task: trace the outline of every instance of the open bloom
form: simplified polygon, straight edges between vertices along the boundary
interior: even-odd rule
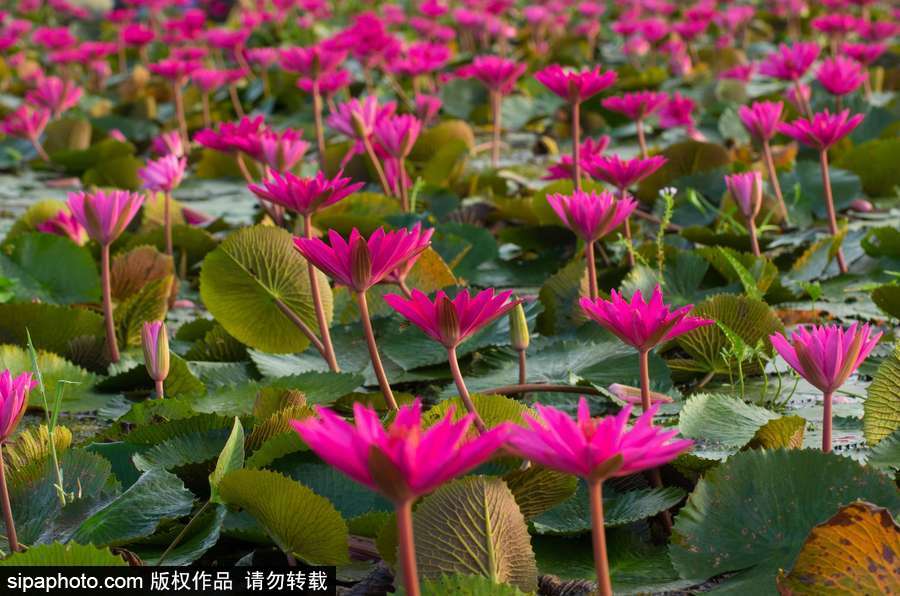
[[[279,132],[269,129],[265,129],[248,138],[246,152],[254,159],[274,170],[281,171],[291,170],[300,162],[309,146],[301,137],[302,132],[291,129],[285,129]]]
[[[462,68],[457,71],[458,76],[475,78],[487,87],[489,91],[495,92],[505,95],[512,92],[517,81],[527,69],[527,65],[516,61],[496,56],[476,56],[470,65]]]
[[[641,120],[653,114],[662,108],[668,100],[667,94],[662,92],[646,91],[640,91],[625,94],[620,96],[606,97],[602,102],[603,107],[609,110],[620,113],[632,120]]]
[[[473,420],[471,414],[454,423],[452,410],[430,428],[422,428],[421,402],[417,399],[413,404],[401,407],[389,428],[385,429],[377,413],[359,403],[354,403],[354,425],[327,408],[316,406],[318,416],[290,422],[302,439],[320,458],[357,482],[383,494],[395,503],[405,502],[433,491],[442,484],[473,469],[488,460],[504,442],[510,426],[504,425],[473,437],[468,432]]]
[[[249,190],[262,199],[275,203],[303,216],[311,215],[320,209],[334,204],[363,187],[365,183],[353,183],[349,177],[342,177],[340,171],[334,178],[328,179],[321,170],[314,177],[300,178],[289,172],[282,174],[274,170],[260,185],[248,185]]]
[[[238,151],[248,152],[252,150],[251,138],[257,135],[263,124],[263,116],[258,116],[254,118],[244,117],[238,123],[225,122],[221,123],[218,130],[209,128],[198,131],[193,139],[202,146],[222,152],[231,153]]]
[[[203,94],[208,94],[218,89],[226,84],[227,78],[226,72],[218,69],[200,68],[191,73],[191,80]]]
[[[750,134],[759,141],[767,141],[773,137],[777,131],[777,126],[780,120],[784,105],[783,102],[758,101],[748,106],[741,106],[738,111],[739,116],[743,125]]]
[[[337,284],[344,285],[358,293],[364,292],[374,285],[379,283],[396,268],[407,260],[419,254],[428,247],[434,229],[422,230],[421,224],[416,224],[411,230],[403,229],[386,232],[382,227],[375,231],[366,241],[355,227],[351,232],[349,240],[344,240],[334,229],[328,232],[330,245],[317,238],[294,238],[295,248],[313,265],[331,277]]]
[[[645,301],[640,290],[636,290],[629,303],[621,295],[612,289],[610,301],[599,298],[593,301],[587,298],[580,299],[580,306],[590,318],[614,334],[625,343],[644,353],[661,343],[700,327],[715,323],[711,320],[688,316],[694,305],[689,305],[673,310],[663,302],[661,288],[657,284],[649,302]]]
[[[25,372],[14,378],[8,369],[0,373],[0,443],[7,441],[15,430],[27,407],[29,391],[37,385],[32,377],[32,373]]]
[[[579,160],[583,166],[595,160],[601,156],[608,146],[610,142],[610,137],[606,135],[602,135],[596,139],[587,138],[579,145]],[[573,158],[571,154],[561,155],[559,162],[548,168],[548,175],[543,179],[550,180],[571,180],[574,175],[574,169]]]
[[[790,46],[783,44],[760,63],[759,73],[785,81],[795,81],[800,79],[809,69],[818,57],[820,50],[819,46],[813,42],[799,42]]]
[[[50,119],[51,113],[44,109],[36,109],[24,104],[13,112],[7,115],[0,125],[0,130],[7,135],[28,140],[35,141],[42,135]]]
[[[69,80],[64,80],[58,77],[52,76],[42,78],[34,89],[26,93],[26,101],[35,106],[49,111],[53,116],[57,117],[77,104],[82,95],[82,89]]]
[[[851,116],[849,109],[833,114],[827,109],[822,112],[817,113],[810,119],[799,118],[790,123],[779,123],[778,131],[797,140],[805,145],[824,151],[828,149],[848,135],[861,123],[864,117],[861,113]]]
[[[339,67],[346,57],[346,52],[333,49],[326,44],[316,44],[308,47],[292,47],[281,50],[281,65],[285,70],[303,75],[312,79],[318,79],[323,75],[333,71]]]
[[[87,242],[88,238],[87,232],[77,219],[66,210],[61,210],[57,214],[41,223],[36,226],[36,231],[67,237],[80,246],[82,246]]]
[[[433,301],[424,293],[414,289],[411,298],[407,298],[393,294],[386,295],[384,299],[394,309],[422,330],[433,339],[449,349],[456,347],[474,334],[514,308],[521,300],[511,298],[512,292],[508,291],[495,294],[493,289],[483,290],[473,297],[468,290],[460,291],[452,301],[442,290],[437,293]]]
[[[790,339],[779,333],[769,336],[773,346],[789,365],[811,384],[826,394],[835,392],[869,355],[881,337],[881,333],[872,333],[870,326],[854,324],[845,329],[837,325],[800,327],[792,333]]]
[[[172,130],[162,133],[153,139],[152,144],[152,148],[154,152],[161,156],[172,155],[179,157],[185,156],[185,152],[183,140],[178,130]]]
[[[442,106],[442,101],[440,97],[433,95],[418,93],[415,97],[415,111],[417,116],[421,121],[425,127],[435,120]]]
[[[143,324],[141,332],[143,353],[147,371],[150,377],[156,382],[164,381],[168,375],[170,362],[169,345],[166,327],[163,321],[150,321]]]
[[[552,92],[571,103],[581,103],[613,85],[617,79],[617,73],[613,71],[602,72],[599,65],[592,70],[587,69],[578,71],[566,69],[559,65],[551,65],[536,73],[535,78]]]
[[[844,43],[841,47],[842,52],[847,56],[865,66],[869,66],[879,59],[887,50],[888,46],[883,43]]]
[[[678,431],[665,429],[651,424],[658,405],[642,413],[632,428],[627,427],[632,407],[628,404],[617,415],[596,419],[591,417],[587,400],[582,396],[579,401],[577,418],[573,419],[566,413],[558,409],[540,404],[535,404],[539,417],[523,414],[527,427],[511,426],[507,442],[511,449],[521,456],[545,467],[575,475],[590,481],[623,476],[658,467],[671,461],[694,444],[689,439],[673,440]]]
[[[868,76],[861,65],[853,59],[839,56],[823,60],[817,72],[817,78],[820,84],[832,95],[841,96],[854,92],[862,85]]]
[[[108,245],[121,235],[136,214],[143,202],[143,195],[120,190],[108,191],[98,190],[90,193],[78,192],[68,194],[68,206],[72,214],[86,230],[90,238],[102,245]]]
[[[154,64],[150,64],[149,68],[151,72],[163,78],[178,84],[183,84],[192,73],[202,68],[202,64],[198,61],[192,60],[172,58],[166,58]]]
[[[745,218],[750,219],[755,218],[758,214],[761,208],[762,200],[762,176],[758,171],[733,174],[725,177],[726,187],[737,204],[741,213]]]
[[[598,193],[593,191],[587,192],[575,190],[571,195],[551,194],[546,197],[555,212],[565,225],[586,242],[591,242],[601,239],[622,224],[637,207],[637,203],[630,196],[623,199],[617,198],[611,193],[605,191]]]
[[[663,166],[667,161],[664,156],[653,156],[646,159],[637,157],[625,160],[616,155],[598,157],[586,163],[585,168],[589,175],[594,178],[612,185],[619,189],[626,189],[642,180]]]
[[[337,131],[352,139],[361,139],[371,137],[377,125],[394,114],[396,107],[395,101],[380,105],[376,96],[367,96],[363,100],[353,99],[337,106],[336,110],[329,115],[327,119],[328,124]]]
[[[145,188],[154,191],[170,192],[174,189],[178,187],[181,182],[187,166],[187,159],[183,157],[179,158],[171,154],[148,162],[147,166],[139,170],[138,173],[142,180]]]
[[[422,124],[415,116],[405,114],[397,116],[386,117],[377,122],[374,131],[375,138],[380,148],[396,159],[404,159],[411,152],[420,133]]]

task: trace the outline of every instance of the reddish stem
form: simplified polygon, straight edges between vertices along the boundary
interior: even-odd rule
[[[649,350],[639,350],[639,368],[640,378],[641,400],[642,408],[644,412],[648,411],[651,406],[650,378],[649,373]]]
[[[585,257],[587,266],[589,287],[589,298],[592,300],[596,300],[599,295],[596,266],[594,251],[594,241],[587,241],[585,244]]]
[[[625,239],[626,237],[628,252],[628,261],[629,267],[633,268],[635,265],[634,249],[632,239],[632,234],[630,222],[630,214],[625,220],[624,225]],[[627,192],[625,188],[619,188],[619,197],[620,201],[625,201]]]
[[[833,237],[837,238],[838,234],[838,230],[832,190],[829,171],[827,149],[820,150],[820,163],[824,189],[826,205],[829,221],[829,228]],[[839,246],[837,252],[837,260],[841,274],[846,274],[848,270],[841,247]]]
[[[173,253],[172,218],[171,217],[171,205],[172,199],[171,192],[166,191],[164,195],[164,222],[165,244],[165,254],[171,257]]]
[[[747,221],[752,253],[757,257],[761,256],[760,248],[757,236],[757,230],[755,220],[751,215]]]
[[[12,511],[5,473],[5,466],[3,461],[2,446],[2,442],[0,442],[0,500],[2,500],[2,505],[4,520],[9,546],[12,552],[16,552],[20,551]]]
[[[187,123],[185,113],[183,96],[181,86],[181,81],[177,80],[173,82],[173,93],[175,105],[177,122],[178,122],[179,130],[185,147],[188,147],[190,142]]]
[[[780,209],[784,218],[785,223],[789,223],[789,215],[777,175],[777,172],[770,145],[768,140],[763,140],[763,150],[764,160],[766,164],[769,180],[774,192]]]
[[[407,499],[396,505],[397,530],[398,536],[400,563],[403,574],[404,587],[408,596],[421,596],[418,578],[414,539],[412,509],[412,499]]]
[[[357,295],[357,300],[368,350],[375,374],[384,397],[387,404],[391,410],[398,410],[398,406],[387,378],[378,350],[372,326],[365,292],[359,292]]]
[[[525,385],[527,380],[527,357],[526,350],[518,350],[519,376],[519,385]]]
[[[646,142],[644,127],[642,118],[638,118],[636,122],[638,140],[641,152],[642,158],[647,159],[649,155]]]
[[[116,339],[111,292],[110,265],[110,246],[107,242],[106,244],[101,245],[101,277],[103,310],[105,321],[107,340],[107,344],[111,362],[116,363],[120,360],[120,355]]]
[[[592,529],[592,539],[594,563],[596,574],[598,594],[602,596],[609,596],[613,594],[608,562],[604,522],[602,495],[602,480],[596,480],[590,479],[588,483],[590,502]]]
[[[493,168],[497,168],[499,163],[500,155],[502,120],[502,95],[497,91],[491,91],[491,102],[493,122],[492,147],[491,159]]]
[[[388,183],[384,170],[380,161],[376,154],[368,136],[363,136],[362,140],[366,153],[372,164],[383,190],[385,195],[390,196],[393,194]]]
[[[405,181],[405,162],[404,158],[398,158],[398,186],[401,204],[401,207],[404,213],[409,213],[410,209],[409,190],[406,186]]]
[[[164,399],[164,380],[156,380],[155,383],[155,388],[158,399]]]
[[[576,190],[582,190],[582,180],[580,157],[580,101],[575,101],[572,107],[572,127],[573,147],[572,152],[574,185]]]
[[[313,85],[314,126],[318,151],[319,168],[323,171],[325,170],[325,156],[326,148],[324,134],[324,130],[322,114],[323,110],[323,101],[318,81],[314,80]]]
[[[327,320],[322,301],[318,278],[315,267],[309,262],[307,263],[310,287],[324,352],[324,357],[332,372],[340,372],[330,334],[330,329]],[[311,215],[304,215],[304,236],[308,239],[312,239],[312,226]]]
[[[480,433],[486,432],[487,428],[476,409],[466,386],[459,366],[455,348],[452,347],[448,349],[448,360],[454,380],[456,384],[459,395],[465,406],[468,412],[474,416],[474,422],[476,427]]]
[[[274,299],[274,303],[279,310],[302,332],[316,349],[325,357],[324,346],[320,340],[304,321],[283,302],[278,299]]]
[[[824,405],[823,418],[822,451],[825,452],[832,452],[832,408],[833,394],[829,392],[825,392],[823,396],[823,407]]]

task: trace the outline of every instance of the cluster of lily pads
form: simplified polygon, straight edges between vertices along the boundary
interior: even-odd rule
[[[133,0],[105,9],[71,0],[35,0],[0,12],[0,187],[8,212],[0,259],[0,490],[5,527],[0,565],[336,565],[339,584],[350,593],[555,594],[690,591],[820,593],[838,584],[850,594],[898,591],[900,428],[900,349],[892,348],[900,310],[899,13],[891,3],[867,0],[741,2],[438,0],[402,4],[302,1],[247,3]]]

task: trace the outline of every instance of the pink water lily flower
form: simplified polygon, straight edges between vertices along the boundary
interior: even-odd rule
[[[857,90],[869,76],[858,62],[850,58],[838,56],[825,59],[820,66],[816,74],[818,82],[832,95],[841,96],[849,94]]]
[[[762,74],[785,81],[797,81],[806,73],[818,57],[820,50],[818,44],[811,42],[798,42],[790,46],[783,44],[760,63],[759,71]]]
[[[374,132],[376,126],[383,120],[392,116],[396,110],[396,103],[391,101],[381,105],[376,96],[368,96],[363,99],[354,99],[338,105],[336,110],[329,115],[327,119],[328,124],[337,131],[350,138],[360,140],[364,138],[370,138]]]
[[[209,128],[198,131],[194,136],[194,140],[201,145],[208,148],[227,153],[233,153],[237,151],[249,152],[252,146],[251,140],[260,130],[264,125],[264,119],[262,115],[253,118],[245,117],[236,123],[226,122],[221,123],[218,130]]]
[[[341,172],[329,179],[321,170],[313,177],[302,178],[288,172],[282,173],[273,170],[270,176],[258,185],[249,185],[248,188],[259,197],[277,204],[304,217],[311,215],[320,209],[327,207],[360,190],[365,183],[353,183],[349,177],[343,177]]]
[[[348,422],[327,408],[316,407],[317,417],[291,421],[291,425],[305,443],[323,460],[359,483],[381,493],[395,504],[399,550],[399,566],[402,570],[404,586],[408,594],[419,594],[413,527],[412,505],[416,498],[433,491],[443,484],[470,471],[490,459],[503,444],[510,426],[505,424],[473,437],[468,433],[474,419],[470,414],[455,423],[453,408],[430,428],[423,428],[420,399],[411,404],[400,408],[390,426],[385,430],[377,413],[359,403],[354,403],[354,425]]]
[[[510,59],[489,55],[475,57],[470,65],[462,68],[457,71],[458,76],[475,78],[491,91],[506,95],[512,92],[518,79],[522,76],[527,69],[527,65]]]
[[[53,75],[40,80],[35,88],[26,94],[26,101],[35,106],[49,111],[53,117],[58,117],[66,111],[77,105],[83,93],[82,89],[69,80],[64,80]]]
[[[850,111],[846,109],[837,113],[832,113],[827,109],[822,112],[817,113],[810,119],[799,118],[790,123],[779,123],[778,131],[806,145],[823,151],[828,149],[848,135],[862,122],[864,116],[860,114],[850,116]]]
[[[162,133],[153,139],[152,144],[153,151],[160,156],[173,155],[177,157],[185,157],[185,150],[183,140],[178,130],[173,130]]]
[[[667,94],[662,92],[646,91],[639,91],[611,97],[603,99],[602,104],[606,109],[621,113],[630,119],[635,121],[644,119],[660,110],[668,100]]]
[[[455,423],[452,410],[429,429],[422,426],[421,403],[417,398],[414,403],[400,408],[389,428],[385,429],[376,411],[358,403],[354,404],[354,425],[349,423],[326,407],[316,407],[317,416],[291,422],[292,426],[306,444],[322,459],[356,481],[398,503],[432,492],[442,484],[476,467],[491,457],[502,444],[508,431],[505,425],[472,438],[468,432],[473,418],[467,415]]]
[[[374,129],[374,137],[379,147],[396,159],[405,159],[412,150],[421,131],[422,125],[421,121],[413,115],[404,114],[397,116],[386,117],[377,122]]]
[[[5,443],[13,434],[27,407],[29,391],[38,385],[30,372],[24,372],[14,378],[8,369],[0,373],[0,444]]]
[[[180,185],[187,167],[187,158],[170,154],[151,161],[143,168],[139,170],[138,174],[143,182],[144,188],[158,192],[170,192]]]
[[[202,93],[208,94],[224,86],[227,80],[227,75],[224,71],[217,69],[201,68],[192,72],[190,75],[191,80]]]
[[[593,320],[611,332],[624,342],[641,352],[649,351],[661,343],[672,339],[699,327],[715,324],[712,320],[689,316],[693,306],[689,305],[673,310],[664,303],[661,287],[657,284],[649,301],[645,300],[640,290],[635,291],[630,302],[613,289],[610,300],[599,298],[595,302],[583,297],[579,303],[584,312]]]
[[[0,125],[0,129],[4,133],[10,136],[36,141],[43,133],[50,119],[51,115],[49,111],[44,109],[36,109],[31,107],[26,104],[23,104],[13,112],[7,115]]]
[[[866,66],[870,66],[882,56],[886,52],[888,48],[887,44],[881,43],[845,43],[841,45],[841,51],[847,56]]]
[[[636,201],[630,197],[620,199],[611,193],[606,191],[598,192],[574,191],[571,195],[559,194],[547,194],[547,200],[557,215],[567,227],[586,242],[594,242],[604,237],[620,226],[637,207]]]
[[[585,69],[578,71],[564,68],[559,65],[551,65],[538,72],[534,75],[536,79],[558,96],[572,103],[579,103],[584,101],[612,86],[617,81],[617,73],[611,70],[603,72],[598,65],[592,69]]]
[[[653,416],[658,408],[658,404],[644,411],[631,429],[627,426],[631,413],[631,406],[627,405],[617,415],[596,419],[591,417],[587,399],[580,397],[577,418],[573,420],[567,413],[552,407],[535,404],[539,417],[523,414],[526,426],[510,426],[507,444],[513,452],[542,466],[586,479],[591,507],[592,535],[595,569],[600,594],[613,595],[608,563],[604,523],[602,489],[604,481],[612,477],[625,476],[645,470],[652,470],[673,460],[693,444],[690,440],[676,440],[677,430],[665,430],[653,424]]]
[[[738,113],[742,123],[748,132],[755,138],[760,141],[768,141],[776,134],[778,125],[780,121],[784,106],[783,102],[757,101],[748,106],[740,106]]]
[[[832,450],[832,407],[833,395],[858,368],[869,355],[882,336],[882,332],[872,333],[871,326],[854,324],[845,329],[838,325],[822,326],[800,327],[792,333],[789,339],[780,333],[772,334],[769,339],[775,349],[793,369],[811,384],[823,392],[824,402],[822,451]]]
[[[442,105],[442,101],[440,97],[421,93],[417,93],[415,97],[415,112],[417,116],[422,122],[423,126],[427,126],[433,122],[437,117]]]
[[[752,251],[755,256],[760,256],[760,249],[757,237],[755,220],[762,206],[763,187],[762,175],[756,171],[730,175],[725,177],[726,187],[736,204],[748,227]]]
[[[346,286],[355,292],[362,293],[380,282],[399,265],[427,248],[434,230],[430,228],[423,231],[421,224],[416,224],[411,230],[403,229],[389,231],[379,228],[366,241],[356,228],[352,229],[349,239],[345,240],[334,230],[327,231],[330,245],[317,238],[294,238],[295,248],[311,263],[332,278],[338,284]]]
[[[188,79],[194,72],[202,68],[202,64],[198,61],[194,60],[171,58],[167,58],[155,63],[149,65],[150,71],[159,76],[173,82],[182,83]]]
[[[120,190],[108,191],[98,190],[90,193],[81,192],[69,193],[68,198],[68,206],[72,214],[76,219],[86,230],[91,239],[102,245],[108,245],[118,238],[138,212],[143,202],[143,195]]]
[[[297,73],[313,79],[318,79],[323,75],[336,69],[342,64],[346,57],[346,52],[336,50],[324,44],[317,44],[307,47],[294,47],[281,49],[281,65],[287,71]]]
[[[591,417],[587,400],[582,396],[579,401],[577,418],[573,420],[570,415],[558,409],[538,403],[533,406],[538,410],[539,418],[524,412],[525,427],[510,427],[507,443],[517,454],[538,464],[592,481],[629,475],[665,464],[690,447],[694,442],[685,439],[673,440],[679,432],[652,425],[652,418],[658,406],[642,414],[631,429],[627,426],[631,413],[631,405],[626,405],[617,415],[596,419]]]
[[[302,159],[308,148],[309,144],[301,138],[302,132],[291,129],[285,129],[279,132],[271,129],[264,129],[248,139],[248,146],[246,151],[252,158],[273,170],[285,172],[293,169]]]
[[[588,137],[579,145],[579,156],[581,165],[591,163],[601,156],[609,145],[611,138],[607,135],[602,135],[595,139]],[[559,162],[549,167],[547,176],[544,177],[545,180],[553,180],[572,179],[574,175],[574,160],[571,154],[561,155]]]
[[[67,237],[79,246],[83,246],[88,241],[88,235],[86,230],[78,221],[78,220],[65,209],[60,211],[54,216],[35,226],[35,229],[40,232],[47,233]]]
[[[608,183],[622,191],[641,181],[664,165],[667,160],[664,156],[655,156],[645,159],[639,158],[623,159],[617,155],[610,155],[600,157],[587,163],[585,169],[591,177]]]
[[[495,293],[493,289],[486,289],[473,296],[466,290],[460,291],[452,301],[443,291],[439,291],[433,300],[421,291],[413,289],[409,298],[394,294],[387,294],[384,299],[390,306],[433,339],[448,349],[455,348],[476,333],[513,309],[521,300],[512,298],[512,291]]]

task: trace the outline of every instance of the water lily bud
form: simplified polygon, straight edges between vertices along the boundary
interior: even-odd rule
[[[522,304],[517,304],[514,309],[510,311],[509,315],[510,329],[510,342],[512,347],[518,351],[522,351],[528,348],[530,341],[530,336],[527,322],[524,310]]]
[[[460,330],[459,319],[453,301],[449,299],[446,295],[440,295],[436,301],[435,308],[439,334],[442,339],[443,346],[456,346],[459,340]]]
[[[371,258],[367,243],[362,237],[357,237],[351,240],[350,251],[350,277],[354,288],[358,289],[367,287],[370,283],[372,268]]]
[[[168,337],[165,325],[161,320],[144,323],[142,330],[142,342],[146,368],[151,378],[156,382],[161,382],[165,380],[169,372],[170,360]]]

